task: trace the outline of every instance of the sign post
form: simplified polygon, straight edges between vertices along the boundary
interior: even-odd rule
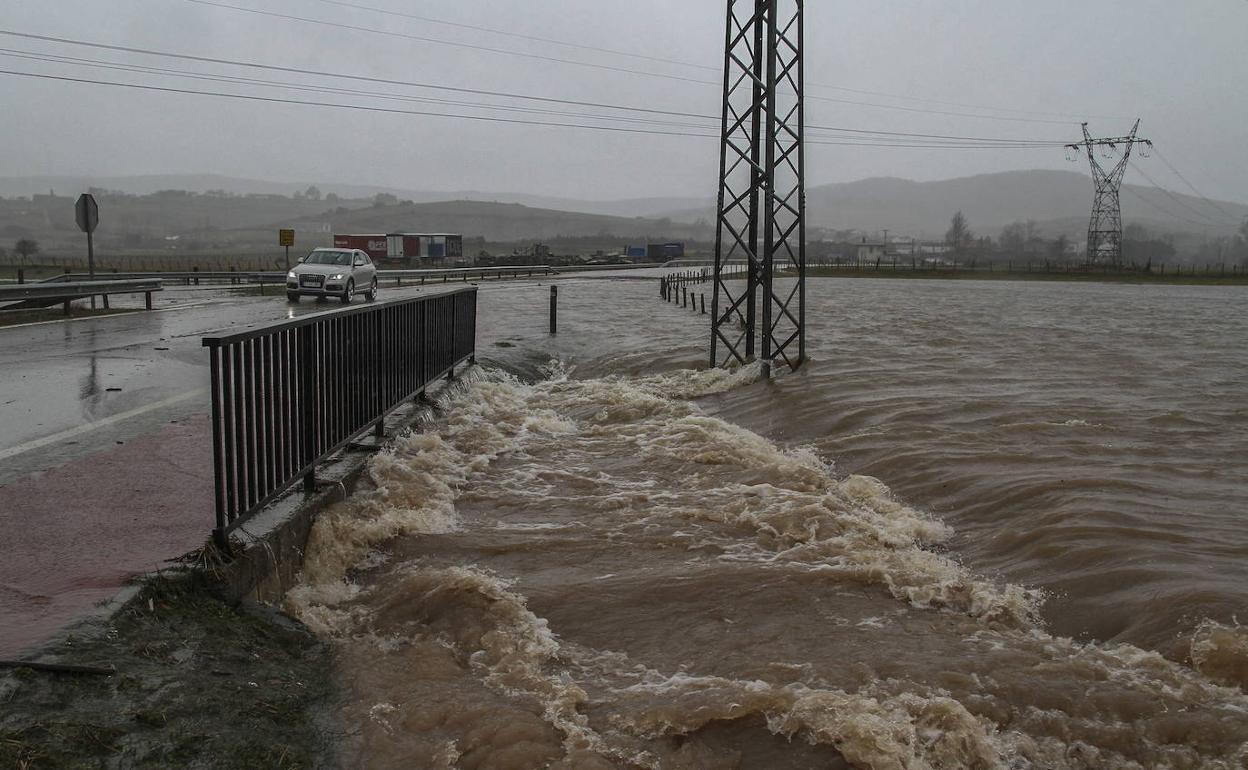
[[[285,262],[286,270],[290,271],[290,247],[294,245],[295,241],[295,231],[292,229],[281,229],[279,232],[279,244],[285,248]]]
[[[95,280],[95,270],[93,244],[93,232],[97,228],[99,220],[98,205],[93,196],[89,194],[81,194],[74,208],[78,227],[87,234],[88,254],[88,268],[90,279]],[[91,296],[91,307],[95,310],[95,297]]]

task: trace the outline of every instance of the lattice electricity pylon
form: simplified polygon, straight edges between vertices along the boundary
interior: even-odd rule
[[[1117,266],[1122,265],[1122,224],[1120,194],[1121,185],[1134,146],[1138,144],[1151,147],[1151,140],[1136,138],[1140,122],[1137,120],[1130,134],[1125,137],[1095,139],[1089,134],[1087,122],[1083,124],[1084,139],[1082,143],[1067,145],[1067,149],[1077,152],[1085,150],[1091,165],[1096,191],[1088,232],[1087,257],[1088,264],[1106,264]],[[1107,172],[1097,159],[1095,149],[1100,146],[1110,158],[1120,145],[1122,149],[1121,158],[1113,168]]]
[[[756,358],[755,341],[761,338],[760,360],[766,375],[776,359],[796,370],[805,360],[805,257],[803,0],[728,0],[720,174],[710,364],[746,363]],[[744,261],[747,266],[743,287],[729,277],[729,264]],[[775,281],[778,272],[794,274],[795,282]]]

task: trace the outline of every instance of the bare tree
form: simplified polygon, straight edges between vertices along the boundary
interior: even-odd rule
[[[15,245],[14,250],[22,259],[24,264],[30,257],[40,252],[40,248],[36,240],[30,239],[19,239]]]
[[[951,225],[946,234],[946,243],[952,252],[956,255],[964,254],[975,238],[969,227],[967,220],[961,211],[958,211],[951,220]]]
[[[1246,217],[1234,238],[1231,245],[1233,255],[1238,258],[1241,265],[1248,268],[1248,217]]]
[[[1021,222],[1015,222],[1006,226],[1002,231],[999,241],[1002,252],[1008,257],[1014,258],[1020,256],[1024,253],[1027,243],[1026,226]]]

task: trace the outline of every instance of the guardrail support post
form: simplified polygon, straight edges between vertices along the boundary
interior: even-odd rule
[[[65,300],[63,307],[64,315],[69,316],[71,313],[71,303],[69,300]]]
[[[314,347],[313,330],[310,326],[299,330],[300,336],[300,398],[302,402],[303,428],[301,439],[303,446],[303,459],[314,458],[303,478],[303,485],[305,492],[314,492],[317,484],[314,460],[317,456],[316,435],[318,420],[315,387],[317,376],[321,363],[316,356]]]
[[[102,295],[103,307],[106,310],[110,308],[109,299],[109,295],[106,293]]]
[[[553,335],[557,334],[558,295],[558,286],[551,286],[550,290],[549,311],[549,333]]]
[[[24,284],[25,280],[24,269],[20,268],[17,271],[17,284]]]
[[[145,306],[148,311],[153,310],[153,299],[152,292],[148,291],[149,292],[145,292]]]

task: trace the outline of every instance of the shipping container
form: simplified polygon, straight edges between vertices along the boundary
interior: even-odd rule
[[[365,250],[371,258],[389,267],[413,268],[443,266],[449,261],[462,262],[463,252],[463,237],[458,234],[434,234],[397,232],[386,234],[347,234],[334,236],[335,248],[347,248]]]
[[[667,243],[663,244],[650,244],[647,248],[647,257],[652,261],[661,261],[682,258],[685,254],[685,248],[683,243]]]
[[[358,249],[364,251],[374,260],[381,260],[387,257],[388,251],[386,234],[353,234],[339,235],[335,234],[334,239],[334,247],[344,249]]]

